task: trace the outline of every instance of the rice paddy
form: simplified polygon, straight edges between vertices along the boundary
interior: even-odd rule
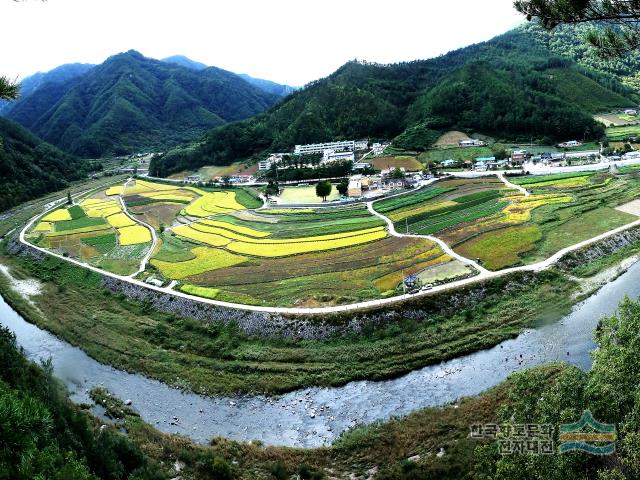
[[[415,274],[425,283],[440,284],[478,273],[443,252],[436,242],[426,238],[390,236],[383,220],[371,214],[363,204],[298,208],[263,208],[253,191],[246,188],[225,190],[161,184],[139,180],[123,185],[120,190],[112,188],[99,192],[71,207],[57,209],[37,222],[29,235],[36,244],[118,273],[134,273],[151,245],[152,233],[141,222],[154,227],[159,239],[142,279],[152,276],[184,293],[231,302],[257,305],[310,307],[338,305],[402,294],[404,277]],[[480,262],[485,268],[496,270],[543,260],[561,249],[630,222],[638,217],[614,208],[640,196],[640,173],[633,171],[625,174],[583,173],[514,178],[512,182],[525,186],[532,194],[527,196],[508,186],[495,176],[467,179],[446,178],[420,190],[374,202],[374,208],[393,221],[398,232],[439,238],[463,256]]]

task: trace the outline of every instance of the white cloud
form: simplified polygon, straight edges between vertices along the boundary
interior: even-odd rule
[[[445,2],[430,0],[140,0],[59,0],[15,2],[4,0],[0,2],[0,42],[11,47],[0,52],[0,73],[20,78],[70,62],[100,63],[113,54],[132,49],[154,58],[183,54],[195,60],[237,72],[290,84],[299,85],[329,74],[347,61],[355,58],[384,63],[429,58],[466,45],[486,40],[517,25],[522,19],[512,7],[512,0],[449,0]]]

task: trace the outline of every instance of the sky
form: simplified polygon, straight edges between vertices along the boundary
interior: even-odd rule
[[[30,0],[22,1],[0,0],[0,74],[19,80],[38,71],[46,71],[66,63],[101,63],[111,55],[132,49],[154,59],[180,54],[205,64],[286,84],[298,86],[328,75],[348,61],[354,59],[386,63],[430,58],[467,45],[487,40],[518,25],[524,19],[513,9],[512,0],[177,0]]]

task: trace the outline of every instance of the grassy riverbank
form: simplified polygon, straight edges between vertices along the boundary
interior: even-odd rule
[[[18,278],[36,278],[42,283],[42,294],[26,299],[14,291],[6,277],[0,275],[0,294],[29,321],[80,347],[98,361],[126,370],[139,372],[174,386],[205,394],[245,392],[281,393],[308,386],[334,386],[358,379],[383,379],[397,376],[426,365],[492,346],[519,333],[521,329],[557,319],[570,308],[577,284],[554,272],[520,277],[524,285],[501,278],[485,284],[484,297],[474,303],[464,302],[465,291],[459,292],[461,307],[452,314],[426,313],[424,317],[356,335],[323,341],[303,341],[271,340],[247,337],[232,327],[209,324],[157,312],[144,303],[129,301],[102,288],[99,275],[51,257],[36,261],[28,257],[11,256],[4,253],[0,255],[0,264],[8,266],[12,275]]]

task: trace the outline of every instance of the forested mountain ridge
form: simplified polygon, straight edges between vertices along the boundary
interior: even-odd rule
[[[0,114],[4,114],[18,105],[37,90],[50,82],[57,83],[63,83],[68,82],[84,74],[95,66],[91,64],[74,63],[70,64],[65,64],[55,68],[47,72],[39,72],[26,78],[20,82],[20,98],[15,102],[4,101],[0,100]]]
[[[0,117],[0,211],[6,210],[16,205],[51,192],[65,188],[70,181],[81,179],[90,171],[91,167],[89,163],[66,153],[36,137],[18,124]]]
[[[163,148],[194,139],[213,127],[246,118],[263,111],[277,101],[278,97],[249,84],[233,73],[212,66],[200,71],[174,64],[147,58],[134,50],[111,57],[71,83],[47,84],[47,89],[41,88],[8,113],[9,118],[15,119],[41,137],[66,151],[85,157],[96,157],[108,154],[121,154],[148,148]],[[58,96],[54,104],[48,103]]]
[[[288,151],[296,144],[362,137],[396,139],[395,143],[402,148],[421,149],[428,147],[443,130],[464,129],[515,141],[533,136],[539,140],[556,141],[568,138],[599,138],[603,128],[593,120],[592,114],[603,109],[627,106],[635,101],[636,93],[607,72],[586,69],[570,59],[554,53],[528,28],[522,27],[483,43],[470,46],[433,59],[389,65],[349,62],[328,77],[314,82],[287,97],[275,107],[251,119],[211,130],[203,143],[194,148],[174,150],[152,161],[151,172],[160,176],[209,164],[223,165],[268,151]],[[577,99],[566,98],[567,91],[582,91],[585,85],[591,90]]]
[[[281,84],[268,80],[253,77],[247,74],[239,74],[237,75],[249,83],[269,93],[279,96],[285,96],[296,90],[296,88],[286,85]],[[203,70],[209,67],[205,64],[193,60],[183,55],[176,55],[162,59],[164,62],[177,64],[189,68],[196,70]]]

